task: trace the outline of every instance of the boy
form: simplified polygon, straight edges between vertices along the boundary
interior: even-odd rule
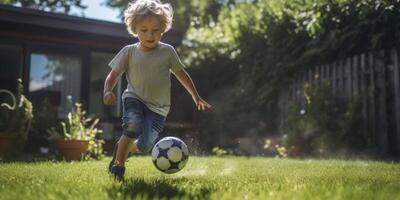
[[[109,168],[109,172],[118,180],[123,180],[125,170],[124,163],[129,152],[135,153],[139,152],[146,153],[150,151],[163,127],[164,122],[170,108],[170,75],[171,71],[185,88],[191,95],[199,111],[212,106],[200,97],[190,77],[187,73],[174,48],[170,45],[160,42],[161,36],[170,29],[173,17],[173,12],[172,7],[168,4],[163,4],[156,0],[139,0],[129,4],[124,13],[127,29],[134,37],[138,37],[139,42],[135,44],[125,46],[112,60],[109,65],[112,69],[105,81],[103,102],[107,105],[114,105],[116,101],[116,96],[111,91],[123,73],[125,72],[128,85],[122,96],[123,102],[123,114],[122,121],[123,133],[120,139],[115,146],[113,158],[110,163]]]

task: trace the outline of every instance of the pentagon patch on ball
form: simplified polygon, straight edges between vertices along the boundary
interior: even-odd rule
[[[152,150],[152,159],[153,163],[157,169],[165,173],[171,174],[179,171],[184,168],[188,160],[189,156],[188,148],[184,142],[178,138],[174,137],[165,137],[159,141],[155,144]]]

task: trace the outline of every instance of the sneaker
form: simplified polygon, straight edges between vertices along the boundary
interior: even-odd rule
[[[125,167],[120,167],[122,166],[113,165],[115,166],[112,166],[110,171],[111,175],[113,175],[115,179],[119,181],[123,181],[124,179]]]

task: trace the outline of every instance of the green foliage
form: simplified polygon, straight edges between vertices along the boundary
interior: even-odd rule
[[[96,138],[97,135],[103,132],[95,127],[99,123],[99,119],[94,119],[86,118],[86,111],[82,109],[82,103],[75,103],[75,107],[67,115],[65,120],[60,123],[62,132],[60,135],[60,127],[53,127],[48,130],[49,135],[49,140],[63,139],[68,140],[85,140],[89,141],[89,152],[88,157],[99,159],[103,156],[103,150],[102,146],[104,143],[104,141]],[[72,98],[68,98],[70,104],[72,104],[71,99]]]
[[[370,0],[361,1],[353,0],[210,0],[205,1],[197,0],[191,1],[179,0],[171,2],[175,9],[175,27],[189,28],[183,41],[183,46],[178,49],[183,60],[189,68],[191,74],[194,78],[201,94],[215,106],[213,112],[201,114],[199,127],[203,135],[223,135],[226,141],[238,135],[245,135],[261,121],[265,122],[270,132],[274,132],[278,127],[278,117],[279,113],[278,100],[279,94],[292,80],[294,75],[318,64],[329,63],[356,54],[400,45],[400,1]],[[209,142],[204,142],[208,149],[219,144],[217,139]],[[118,1],[108,0],[110,6],[117,5],[111,3],[126,2],[118,6],[125,5],[127,1]]]
[[[101,133],[101,130],[99,130],[95,127],[98,123],[100,119],[95,119],[90,125],[90,122],[94,119],[87,118],[85,117],[86,113],[86,111],[82,109],[82,104],[78,103],[75,103],[75,107],[72,111],[67,114],[67,117],[64,122],[61,122],[62,129],[64,139],[69,140],[75,139],[76,140],[93,140],[95,137],[97,133]]]
[[[60,12],[68,14],[71,10],[71,8],[87,9],[86,8],[88,7],[84,5],[82,5],[82,0],[39,0],[41,1],[33,0],[0,0],[0,4],[5,4],[18,5],[27,8],[31,8],[36,9],[53,12]]]
[[[307,155],[326,156],[326,155],[358,151],[367,149],[367,140],[366,135],[363,131],[361,117],[361,104],[355,99],[350,103],[343,103],[343,100],[334,94],[329,82],[324,82],[319,86],[315,86],[305,85],[305,92],[304,99],[306,103],[304,108],[293,106],[291,111],[286,115],[287,119],[282,124],[281,130],[285,133],[285,144],[290,150],[295,151],[296,156]]]
[[[263,148],[268,151],[273,151],[271,152],[275,153],[275,158],[287,158],[288,154],[287,148],[278,144],[273,145],[270,139],[266,139],[264,143],[264,147]]]
[[[193,0],[189,1],[185,0],[166,0],[161,2],[169,3],[173,6],[174,10],[174,21],[173,28],[182,31],[186,31],[190,24],[192,23],[196,24],[197,21],[201,21],[205,20],[208,21],[213,18],[215,19],[218,15],[219,10],[222,5],[228,3],[223,0]],[[127,6],[130,0],[108,0],[104,3],[108,6],[113,8],[117,8],[121,10],[121,14],[120,17],[123,18],[123,11]]]
[[[104,142],[105,144],[104,140],[96,139],[95,137],[95,139],[90,141],[89,144],[88,149],[88,153],[85,157],[85,159],[91,159],[91,158],[99,160],[100,159],[104,157],[104,153],[103,148]]]
[[[22,151],[25,143],[33,116],[32,112],[33,108],[32,104],[23,94],[23,84],[21,79],[17,79],[17,93],[15,96],[10,92],[5,90],[1,90],[1,91],[9,94],[8,98],[1,99],[2,103],[0,109],[0,134],[12,134],[16,135],[17,144],[14,149],[14,152],[18,152],[18,153]]]
[[[217,156],[220,157],[225,156],[227,153],[227,151],[222,148],[218,147],[215,147],[212,149],[212,153]]]
[[[294,75],[318,64],[327,63],[359,53],[396,46],[400,45],[400,36],[399,32],[400,24],[400,3],[396,1],[377,1],[373,0],[363,1],[351,0],[347,1],[321,0],[271,0],[267,0],[250,2],[244,1],[231,6],[223,5],[216,20],[204,21],[191,25],[188,31],[185,44],[187,49],[185,62],[190,66],[198,66],[205,71],[222,66],[228,77],[231,70],[237,72],[230,83],[220,84],[225,86],[229,85],[234,92],[225,98],[234,100],[228,100],[224,106],[228,107],[223,115],[228,117],[222,126],[228,129],[233,126],[232,121],[243,113],[259,112],[261,116],[253,121],[262,120],[269,122],[269,128],[275,129],[278,123],[277,116],[279,112],[277,104],[280,90],[285,88],[292,80]],[[221,75],[195,77],[199,79],[214,82],[220,81]],[[220,62],[209,62],[219,57],[226,57],[228,65]],[[217,87],[211,89],[215,94],[221,91]],[[251,128],[250,123],[246,128]]]

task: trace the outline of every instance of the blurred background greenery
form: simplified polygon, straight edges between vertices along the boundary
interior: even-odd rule
[[[289,112],[287,119],[288,126],[282,126],[279,105],[280,92],[286,88],[297,74],[320,64],[329,63],[362,53],[400,47],[400,1],[372,0],[210,0],[168,0],[176,10],[173,28],[184,33],[182,44],[178,49],[180,55],[196,83],[199,91],[214,107],[213,112],[198,113],[194,122],[200,143],[199,148],[209,152],[218,145],[229,153],[247,154],[248,152],[237,149],[239,138],[255,138],[249,143],[260,147],[251,154],[269,154],[263,148],[265,138],[275,138],[280,145],[285,145],[289,150],[295,148],[296,144],[302,144],[302,155],[316,155],[321,146],[330,146],[329,151],[331,155],[347,149],[368,152],[375,147],[367,142],[370,138],[359,136],[360,125],[357,107],[357,102],[339,102],[329,88],[323,85],[309,90],[303,97],[315,99],[312,104],[308,104],[306,118],[298,118],[298,107],[293,107],[294,112]],[[57,12],[69,13],[72,7],[86,9],[80,0],[60,1],[4,0],[0,3],[14,4]],[[125,0],[107,0],[102,3],[112,8],[123,10],[129,1]],[[304,137],[304,133],[313,130],[320,136]],[[323,103],[327,99],[331,101],[329,105],[334,105],[334,109],[326,109],[327,105]],[[186,101],[189,108],[192,102]]]

